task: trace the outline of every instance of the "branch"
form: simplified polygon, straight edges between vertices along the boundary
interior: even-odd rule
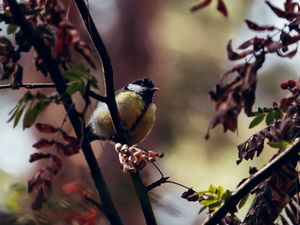
[[[221,219],[225,217],[227,213],[233,210],[242,198],[246,195],[255,187],[264,180],[270,176],[276,171],[280,168],[286,163],[298,156],[298,153],[300,149],[300,142],[299,140],[286,150],[279,155],[258,172],[252,177],[247,179],[231,196],[230,198],[225,201],[225,203],[204,222],[204,225],[215,225],[219,223]]]
[[[94,45],[101,59],[102,63],[105,83],[107,103],[111,116],[116,133],[117,139],[120,143],[126,143],[127,139],[126,134],[122,126],[120,117],[115,98],[115,92],[113,76],[113,70],[110,58],[103,41],[98,31],[86,5],[83,0],[75,0],[76,5],[87,29]]]
[[[85,129],[82,127],[82,123],[77,113],[71,98],[66,92],[66,84],[60,71],[58,67],[58,63],[53,58],[50,50],[45,44],[43,40],[35,28],[26,19],[23,11],[15,0],[8,0],[10,11],[15,22],[21,29],[33,46],[45,64],[54,83],[57,91],[62,97],[63,104],[76,134],[77,138],[82,141],[82,147],[83,153],[90,169],[91,175],[95,184],[96,188],[104,206],[106,207],[106,215],[108,219],[112,225],[123,225],[116,210],[114,206],[107,187],[103,176],[91,147],[91,146],[85,133],[81,132]]]
[[[53,83],[23,83],[21,84],[6,84],[0,85],[0,89],[17,89],[21,88],[30,89],[47,88],[55,88],[55,84]]]
[[[23,83],[21,84],[16,84],[18,85],[12,84],[8,84],[0,85],[0,90],[3,89],[17,89],[21,88],[30,89],[49,88],[54,88],[56,87],[54,83]],[[106,97],[100,95],[91,90],[87,90],[87,95],[95,99],[96,100],[103,102],[105,102],[107,101]],[[67,83],[66,85],[68,85]]]
[[[127,143],[127,137],[122,126],[121,121],[116,102],[115,95],[115,91],[113,77],[113,71],[110,58],[107,51],[103,41],[98,31],[86,5],[83,0],[75,0],[76,5],[80,13],[86,27],[91,37],[93,43],[102,61],[106,90],[107,105],[109,109],[114,127],[115,128],[117,140],[123,144]],[[139,173],[130,174],[139,198],[140,203],[144,214],[145,219],[148,225],[155,225],[157,224],[150,201],[148,196],[147,189],[142,180]]]

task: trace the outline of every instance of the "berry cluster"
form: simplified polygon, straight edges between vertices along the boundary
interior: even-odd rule
[[[291,90],[292,89],[296,86],[297,82],[294,80],[289,80],[286,82],[282,82],[280,85],[280,86],[283,90],[287,90],[287,89]]]

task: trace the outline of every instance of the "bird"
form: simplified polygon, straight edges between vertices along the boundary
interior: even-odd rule
[[[155,119],[156,106],[153,102],[153,96],[155,92],[159,90],[159,88],[155,87],[152,81],[148,78],[144,78],[136,80],[115,92],[115,97],[121,121],[121,123],[127,138],[127,143],[122,143],[124,144],[133,145],[142,142],[149,134],[153,126]],[[118,143],[111,117],[107,104],[103,102],[99,102],[96,107],[91,116],[87,128],[88,137],[90,141],[97,140],[108,140],[114,143]]]

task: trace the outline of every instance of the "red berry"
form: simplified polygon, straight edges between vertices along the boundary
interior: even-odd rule
[[[294,88],[296,85],[296,81],[294,80],[288,80],[287,84],[288,82],[288,85],[289,88]]]
[[[284,90],[288,89],[289,86],[287,82],[282,82],[280,85],[280,87]]]

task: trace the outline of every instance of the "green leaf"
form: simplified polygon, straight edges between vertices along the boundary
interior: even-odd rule
[[[256,126],[261,123],[264,119],[265,118],[265,114],[263,113],[261,114],[260,114],[254,117],[254,118],[251,122],[249,126],[249,130],[250,129]]]
[[[282,110],[278,109],[277,108],[274,112],[274,118],[277,120],[281,119],[283,117],[283,113]]]
[[[216,190],[216,195],[217,193],[218,198],[222,198],[222,197],[224,193],[224,188],[222,186],[218,186]]]
[[[271,141],[267,143],[271,148],[280,149],[278,150],[283,150],[287,148],[288,146],[288,142],[284,141],[274,142]]]
[[[22,115],[25,108],[25,104],[24,106],[20,108],[15,116],[13,127],[15,128],[17,125],[20,119],[21,115]]]
[[[209,206],[214,204],[218,202],[220,200],[216,199],[206,199],[201,201],[200,200],[200,204],[204,206]]]
[[[208,192],[213,193],[215,193],[217,189],[217,187],[211,184],[209,187]]]
[[[37,102],[33,107],[29,107],[26,112],[24,116],[23,123],[23,129],[31,127],[34,123],[37,117],[47,106],[50,102]]]
[[[246,203],[249,197],[249,192],[248,194],[244,196],[245,197],[241,199],[238,205],[238,209],[241,209]]]
[[[274,112],[273,111],[269,111],[267,114],[265,121],[267,125],[269,125],[273,123],[275,118],[274,116]]]
[[[9,24],[6,29],[6,32],[8,35],[13,33],[17,30],[18,26],[13,24]]]
[[[69,84],[66,90],[66,91],[69,95],[73,95],[73,94],[78,91],[82,94],[80,95],[84,95],[85,89],[85,85],[83,81],[79,80],[80,81],[74,81],[70,83]]]
[[[207,210],[207,206],[203,206],[203,208],[202,206],[198,213],[199,214],[201,214],[206,208]]]

